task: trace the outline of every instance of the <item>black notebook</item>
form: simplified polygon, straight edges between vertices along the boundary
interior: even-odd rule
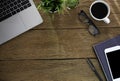
[[[106,48],[112,47],[118,45],[120,45],[120,35],[115,37],[111,39],[109,39],[107,40],[97,44],[93,46],[93,48],[97,57],[99,61],[103,71],[107,80],[108,81],[112,81],[112,80],[108,66],[107,62],[104,51]]]

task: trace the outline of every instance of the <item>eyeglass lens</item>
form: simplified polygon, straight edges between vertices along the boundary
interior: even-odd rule
[[[91,34],[95,36],[96,35],[100,33],[99,29],[98,29],[94,23],[92,21],[82,9],[80,13],[79,12],[79,17],[80,21],[84,22],[84,23],[88,24],[89,27],[88,30]]]

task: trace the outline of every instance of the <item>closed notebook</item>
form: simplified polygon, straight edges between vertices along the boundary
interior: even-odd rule
[[[115,37],[111,39],[109,39],[107,40],[97,44],[93,46],[93,48],[98,59],[104,73],[107,80],[108,81],[112,81],[112,80],[108,66],[107,62],[104,51],[106,48],[112,47],[118,45],[120,45],[120,35]]]

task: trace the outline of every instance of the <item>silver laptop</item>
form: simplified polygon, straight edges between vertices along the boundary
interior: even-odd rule
[[[34,2],[33,4],[33,0],[0,0],[0,45],[17,36],[34,27],[37,25],[42,23],[43,21],[40,14],[39,13],[36,8]]]

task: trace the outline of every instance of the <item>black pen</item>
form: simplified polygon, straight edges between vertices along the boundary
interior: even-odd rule
[[[87,62],[92,70],[98,78],[100,80],[98,81],[103,81],[101,77],[95,68],[93,64],[89,58],[87,58]]]

